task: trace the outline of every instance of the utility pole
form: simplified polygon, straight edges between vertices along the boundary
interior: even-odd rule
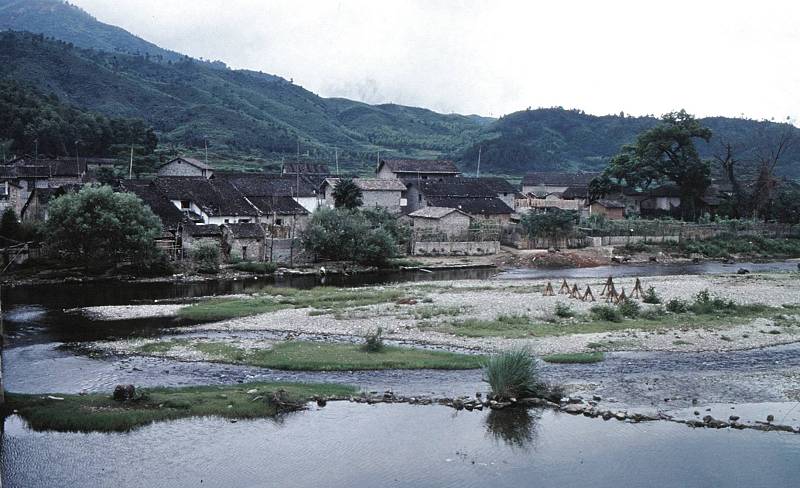
[[[300,160],[300,143],[298,138],[297,142],[296,161],[298,164]]]
[[[338,152],[338,148],[335,148],[335,159],[336,175],[339,176],[339,171]]]
[[[35,162],[38,162],[38,150],[39,140],[37,137],[35,140],[34,138],[35,148]]]
[[[478,155],[477,166],[476,177],[480,177],[480,164],[481,160],[482,146],[479,146],[479,151]]]
[[[129,179],[132,179],[132,175],[133,159],[133,144],[131,144],[130,158],[129,171]]]
[[[204,140],[205,156],[205,164],[208,165],[208,137],[206,136],[204,136]]]

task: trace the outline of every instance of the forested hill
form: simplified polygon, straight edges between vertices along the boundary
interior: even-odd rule
[[[110,116],[142,118],[155,128],[162,142],[197,148],[202,146],[205,135],[214,149],[255,153],[295,153],[299,141],[302,152],[331,158],[335,146],[343,157],[359,160],[374,160],[376,151],[411,157],[436,157],[454,152],[472,141],[484,124],[482,119],[458,115],[444,115],[423,109],[390,105],[375,106],[343,99],[325,99],[280,77],[249,71],[220,69],[187,57],[176,61],[78,48],[68,43],[28,33],[7,31],[0,33],[0,75],[31,85],[48,94],[53,93],[65,102]]]
[[[639,133],[655,125],[658,119],[651,117],[632,117],[623,115],[593,116],[580,111],[551,108],[521,111],[504,116],[486,127],[480,141],[466,147],[457,155],[463,169],[474,170],[480,147],[481,151],[481,171],[502,174],[514,174],[529,171],[568,170],[602,170],[609,158],[617,153],[622,145],[633,142]],[[787,124],[720,117],[700,119],[702,124],[712,129],[714,135],[709,143],[697,141],[702,157],[709,158],[722,153],[721,144],[731,143],[743,165],[753,165],[760,151],[769,150],[786,130],[792,132],[796,140],[777,169],[779,174],[800,178],[800,129]]]

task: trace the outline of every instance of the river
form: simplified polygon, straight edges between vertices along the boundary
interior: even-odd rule
[[[800,435],[745,431],[692,429],[667,422],[633,424],[571,416],[550,411],[459,412],[440,406],[366,405],[335,402],[274,420],[232,422],[207,418],[160,423],[123,434],[87,434],[34,432],[13,414],[4,421],[1,454],[4,487],[185,486],[485,486],[525,486],[538,479],[546,485],[640,486],[657,481],[660,486],[794,486],[800,472]],[[27,393],[107,391],[120,382],[139,386],[213,384],[274,380],[338,382],[357,385],[368,391],[392,390],[403,395],[455,396],[487,390],[478,371],[291,372],[207,363],[187,363],[158,358],[93,358],[62,347],[64,343],[116,338],[160,335],[162,328],[181,325],[173,319],[96,322],[62,311],[77,306],[136,303],[258,290],[265,285],[307,287],[319,285],[319,276],[292,277],[273,280],[212,281],[199,283],[99,283],[3,289],[7,340],[3,358],[7,390]],[[779,393],[800,369],[800,346],[790,345],[730,353],[610,353],[605,362],[589,365],[542,365],[543,373],[552,382],[577,383],[621,406],[676,411],[690,417],[696,398],[716,416],[752,408],[756,416],[768,410],[797,421],[800,413]],[[619,266],[568,270],[515,270],[498,273],[491,268],[329,277],[326,284],[353,285],[416,280],[557,278],[734,272],[741,266],[754,271],[796,270],[794,262],[772,263]]]

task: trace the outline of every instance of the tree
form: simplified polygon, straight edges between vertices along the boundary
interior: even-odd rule
[[[338,181],[333,190],[334,204],[336,208],[355,209],[363,205],[363,194],[361,190],[352,179],[346,178]]]
[[[577,212],[557,209],[553,209],[545,213],[529,212],[524,215],[520,221],[521,226],[529,237],[547,238],[551,239],[553,246],[561,239],[567,237],[574,232],[578,219]]]
[[[363,211],[339,208],[335,209],[323,209],[314,212],[302,236],[303,245],[307,251],[324,260],[333,260],[354,261],[362,264],[377,265],[385,264],[386,260],[396,254],[397,242],[393,229],[397,225],[388,221],[377,225],[371,221]]]
[[[603,175],[631,187],[646,188],[655,183],[673,182],[679,187],[681,199],[681,211],[684,218],[696,218],[701,198],[710,184],[710,163],[701,159],[694,143],[695,138],[708,142],[712,135],[711,130],[703,126],[690,114],[683,110],[665,114],[658,125],[641,133],[633,144],[623,146],[620,152],[612,158]]]
[[[136,264],[144,264],[157,256],[154,240],[161,232],[161,221],[136,195],[129,193],[116,193],[108,186],[85,187],[78,192],[70,192],[53,200],[49,205],[47,225],[47,237],[49,246],[57,253],[69,259],[81,262],[86,266],[100,267],[129,260]]]
[[[21,227],[17,215],[13,208],[9,207],[4,211],[0,220],[0,236],[12,240],[19,240],[21,233]]]

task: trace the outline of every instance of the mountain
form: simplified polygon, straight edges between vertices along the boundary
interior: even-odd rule
[[[65,2],[53,0],[0,0],[0,30],[8,30],[27,31],[62,40],[78,47],[114,52],[137,54],[175,61],[185,57],[178,53],[161,48],[136,36],[121,28],[102,23],[78,7]]]
[[[520,111],[509,114],[486,126],[476,142],[459,151],[457,158],[463,168],[474,168],[480,151],[482,172],[499,174],[517,174],[529,171],[567,170],[601,170],[623,144],[633,143],[639,133],[659,123],[656,118],[619,115],[594,116],[578,110],[565,110],[560,107]],[[752,168],[759,154],[773,147],[784,132],[791,132],[796,142],[790,148],[778,169],[779,174],[794,177],[800,176],[800,129],[788,124],[721,117],[700,118],[701,123],[711,129],[713,134],[711,142],[696,141],[701,157],[711,159],[716,154],[721,154],[721,143],[732,143],[743,166]]]

